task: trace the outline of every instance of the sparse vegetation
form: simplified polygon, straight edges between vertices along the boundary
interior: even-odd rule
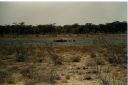
[[[101,38],[97,40],[103,42],[99,46],[96,42],[94,46],[66,46],[68,45],[60,46],[54,46],[54,43],[50,43],[44,42],[47,44],[43,45],[35,44],[30,45],[26,45],[22,43],[19,43],[19,45],[1,45],[0,48],[2,49],[0,52],[0,64],[1,62],[0,69],[0,84],[18,84],[21,82],[25,85],[34,85],[39,84],[43,85],[52,84],[57,84],[61,85],[66,84],[78,84],[75,82],[79,82],[81,83],[77,85],[81,85],[82,82],[86,84],[87,81],[90,85],[94,85],[94,83],[92,83],[93,81],[97,83],[96,85],[126,85],[126,51],[126,46],[124,45],[117,44],[117,45],[109,43],[108,44],[109,40],[104,39],[104,37]],[[76,38],[75,43],[78,42]]]
[[[127,61],[127,58],[126,53],[127,55],[126,51],[126,47],[124,46],[120,47],[122,46],[118,46],[112,43],[109,43],[111,42],[107,39],[103,37],[99,37],[99,41],[101,41],[103,45],[104,45],[107,50],[107,58],[110,63],[115,64],[127,63],[126,59]]]
[[[48,57],[50,57],[55,65],[62,65],[62,62],[61,58],[58,58],[60,57],[55,54],[54,53],[52,49],[52,47],[46,47],[46,49]]]
[[[119,80],[115,77],[117,77],[117,74],[115,75],[112,74],[110,70],[111,68],[112,70],[112,67],[108,65],[106,69],[105,68],[105,63],[103,65],[103,62],[101,62],[104,58],[104,62],[108,62],[109,63],[118,67],[120,65],[122,65],[122,60],[122,59],[126,59],[126,57],[120,57],[120,55],[118,54],[125,55],[124,53],[126,52],[123,52],[127,50],[121,50],[127,47],[119,46],[118,46],[114,44],[109,42],[109,40],[105,40],[107,39],[103,37],[99,37],[99,41],[101,41],[104,48],[105,47],[107,49],[105,53],[108,55],[102,56],[104,55],[100,55],[96,56],[96,60],[97,64],[95,66],[98,72],[98,73],[97,75],[101,82],[100,81],[100,85],[125,85],[126,83],[125,81],[124,83],[125,78],[122,82],[122,79],[121,82],[119,78]],[[99,54],[104,54],[104,52],[99,52]],[[127,61],[123,62],[124,63],[126,64],[126,62]]]

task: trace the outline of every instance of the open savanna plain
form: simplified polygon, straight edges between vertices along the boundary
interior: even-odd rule
[[[0,85],[127,85],[127,41],[126,34],[102,34],[100,35],[67,35],[63,36],[59,35],[55,36],[40,36],[42,35],[34,36],[29,36],[7,37],[0,38]]]

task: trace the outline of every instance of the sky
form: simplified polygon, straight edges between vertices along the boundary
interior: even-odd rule
[[[35,25],[44,24],[50,24],[55,23],[58,25],[72,24],[76,23],[81,24],[89,23],[98,24],[102,24],[111,22],[116,21],[127,21],[127,2],[0,2],[0,25],[11,24],[15,22],[19,23],[20,22],[24,22],[27,24]]]

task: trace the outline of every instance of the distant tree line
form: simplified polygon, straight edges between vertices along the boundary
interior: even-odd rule
[[[35,26],[31,25],[25,25],[25,23],[24,22],[18,23],[14,23],[11,25],[0,25],[0,33],[1,35],[6,34],[14,34],[18,35],[31,34],[70,34],[68,33],[76,34],[80,34],[95,33],[126,33],[127,31],[127,22],[125,21],[121,22],[119,21],[115,21],[115,22],[103,24],[96,25],[91,23],[86,23],[85,25],[81,25],[77,24],[78,23],[72,25],[56,26],[54,22],[54,24],[40,25]]]

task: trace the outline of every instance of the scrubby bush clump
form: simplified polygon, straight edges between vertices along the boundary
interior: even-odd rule
[[[4,70],[0,70],[0,84],[2,84],[6,82],[8,82],[8,81],[10,77],[10,73],[9,72]]]
[[[55,83],[56,80],[60,80],[60,77],[57,73],[55,69],[51,70],[51,71],[48,77],[49,77],[48,80],[49,83]]]
[[[23,62],[27,60],[27,49],[26,48],[22,46],[18,46],[17,48],[16,46],[16,61]]]
[[[127,61],[127,55],[125,54],[127,54],[126,50],[127,52],[126,46],[119,46],[118,44],[118,46],[106,38],[102,36],[100,36],[97,40],[96,39],[97,43],[101,44],[107,49],[106,58],[108,61],[109,62],[112,64],[120,64],[125,63],[126,65]]]

